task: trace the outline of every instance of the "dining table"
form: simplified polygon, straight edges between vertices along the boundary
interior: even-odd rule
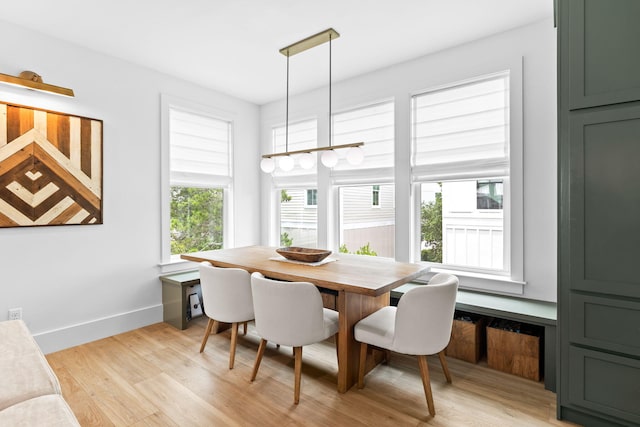
[[[336,343],[338,364],[337,387],[339,392],[344,393],[357,382],[360,344],[354,339],[354,325],[363,318],[390,303],[390,291],[427,273],[429,269],[425,264],[399,262],[389,258],[339,253],[333,253],[323,261],[315,263],[308,263],[291,261],[284,258],[276,252],[277,247],[263,246],[247,246],[182,254],[181,259],[197,262],[209,262],[216,267],[241,268],[251,273],[258,272],[269,278],[295,282],[310,282],[321,288],[327,289],[336,294],[336,307],[339,314],[339,330]],[[366,371],[372,369],[386,357],[385,353],[373,350],[367,355]]]

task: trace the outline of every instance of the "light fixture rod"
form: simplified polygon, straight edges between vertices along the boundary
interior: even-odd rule
[[[288,140],[289,132],[288,134],[289,114],[289,56],[287,56],[286,82],[286,117],[285,140],[285,151],[288,151]]]
[[[281,49],[279,52],[284,55],[288,57],[302,52],[317,46],[331,40],[340,37],[339,33],[332,28],[328,29],[299,41]]]
[[[334,150],[355,147],[359,147],[364,145],[364,142],[357,142],[355,143],[351,143],[347,144],[328,147],[321,147],[284,152],[278,153],[266,154],[262,155],[262,158],[269,158],[281,156],[286,156],[295,154],[308,153],[322,151]]]
[[[332,69],[332,40],[331,33],[329,33],[329,130],[328,143],[330,148],[332,144],[332,77],[331,73]]]

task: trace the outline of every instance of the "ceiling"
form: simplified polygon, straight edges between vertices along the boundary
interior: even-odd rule
[[[331,27],[342,35],[332,43],[332,78],[335,82],[530,23],[552,18],[553,14],[552,0],[261,0],[113,0],[105,1],[73,0],[31,0],[10,2],[3,5],[1,19],[97,51],[148,67],[257,104],[262,104],[285,97],[286,58],[277,51],[281,48]],[[290,58],[291,94],[323,86],[328,83],[328,47],[323,45]]]

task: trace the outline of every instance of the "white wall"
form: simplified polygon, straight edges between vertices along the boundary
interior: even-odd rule
[[[411,259],[411,216],[409,163],[410,147],[410,98],[412,94],[433,87],[503,70],[522,59],[523,81],[523,129],[524,247],[524,284],[521,297],[555,302],[557,281],[556,268],[556,213],[557,209],[556,194],[556,32],[550,19],[544,21],[423,57],[351,79],[333,84],[333,112],[387,99],[394,99],[396,123],[396,165],[403,165],[396,168],[396,259],[406,261]],[[290,97],[290,122],[313,117],[318,119],[319,145],[327,145],[328,120],[327,88]],[[335,247],[331,218],[335,208],[326,168],[318,167],[318,247]],[[284,122],[284,101],[267,104],[261,107],[261,140],[263,153],[271,152],[270,131],[272,125]],[[270,177],[262,174],[263,212],[273,212],[272,206],[275,199],[270,192]],[[261,242],[275,244],[269,229],[272,219],[265,215],[261,223]],[[333,49],[340,49],[337,41]],[[334,69],[341,65],[334,63]]]
[[[46,82],[74,89],[76,97],[69,99],[11,87],[0,87],[0,100],[40,108],[103,120],[104,141],[103,225],[0,228],[0,320],[6,318],[9,308],[22,307],[25,321],[46,353],[160,321],[162,317],[160,274],[161,245],[160,158],[160,94],[164,93],[215,108],[235,117],[234,132],[235,153],[243,153],[235,158],[234,206],[235,246],[257,244],[260,225],[256,214],[255,188],[259,185],[257,149],[259,110],[256,105],[138,66],[116,59],[6,23],[0,23],[0,73],[16,75],[23,70],[32,70],[42,75]]]

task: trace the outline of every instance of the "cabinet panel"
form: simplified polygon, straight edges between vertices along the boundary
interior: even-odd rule
[[[588,409],[619,418],[632,423],[640,423],[640,406],[638,402],[640,394],[640,361],[584,349],[571,346],[569,350],[569,394],[571,403]]]
[[[572,343],[577,343],[606,349],[634,356],[640,356],[640,302],[581,295],[573,295],[571,302],[571,314],[577,320],[571,323],[570,339]]]
[[[636,0],[617,0],[613,1],[591,0],[571,0],[569,4],[571,16],[569,28],[571,87],[571,108],[580,108],[640,99],[640,58],[637,54],[637,43],[640,38],[640,27],[637,22],[640,11],[640,3]]]
[[[558,166],[559,215],[558,220],[558,331],[559,359],[558,416],[587,426],[640,425],[640,275],[636,266],[640,263],[640,117],[640,57],[637,53],[640,40],[640,0],[558,0]]]
[[[622,106],[573,112],[570,115],[571,163],[570,181],[571,243],[572,279],[571,288],[609,294],[640,297],[640,276],[637,268],[640,252],[640,194],[637,188],[640,181],[640,168],[637,163],[640,158],[640,104],[635,103]]]

